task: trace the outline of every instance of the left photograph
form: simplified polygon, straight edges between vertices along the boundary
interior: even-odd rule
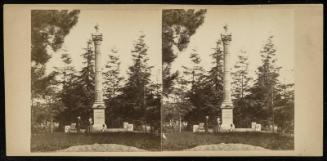
[[[120,9],[107,10],[31,10],[31,146],[31,152],[116,152],[161,151],[161,95],[162,91],[161,60],[161,10],[131,9]]]

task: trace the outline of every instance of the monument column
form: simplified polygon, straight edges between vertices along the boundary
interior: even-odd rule
[[[103,128],[103,127],[106,128],[105,119],[105,108],[106,108],[103,100],[103,96],[102,79],[101,59],[101,51],[100,47],[102,40],[102,33],[99,32],[99,26],[97,25],[95,26],[96,32],[92,34],[92,39],[94,43],[95,59],[95,101],[92,108],[93,108],[93,129],[95,130],[99,130]]]
[[[221,127],[223,129],[231,129],[231,127],[234,127],[233,120],[233,104],[231,98],[231,66],[232,68],[230,61],[230,53],[229,49],[231,40],[231,35],[227,30],[227,24],[225,27],[224,25],[225,33],[220,35],[223,43],[224,61],[224,72],[223,86],[224,86],[223,90],[224,94],[223,97],[224,99],[222,104],[221,107],[222,122]]]

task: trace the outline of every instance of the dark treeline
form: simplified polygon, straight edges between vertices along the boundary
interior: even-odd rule
[[[32,11],[32,132],[42,129],[40,126],[46,122],[58,122],[61,130],[63,126],[75,122],[79,115],[82,121],[82,125],[86,126],[88,118],[92,116],[92,107],[95,97],[95,63],[95,58],[92,39],[87,41],[83,53],[80,53],[83,60],[83,65],[80,70],[76,70],[72,64],[71,54],[77,54],[66,52],[61,55],[61,60],[65,65],[62,67],[55,67],[55,70],[49,74],[45,74],[45,65],[51,57],[49,53],[49,48],[53,51],[60,49],[65,36],[69,33],[70,29],[77,23],[79,11],[61,11],[55,10],[51,11]],[[103,55],[109,58],[105,65],[103,73],[103,80],[106,109],[106,124],[110,127],[122,127],[124,122],[134,123],[136,129],[141,125],[150,125],[153,131],[159,131],[160,125],[161,85],[150,80],[152,66],[148,66],[147,46],[144,40],[145,35],[141,34],[139,38],[135,41],[134,48],[131,52],[131,56],[133,63],[128,70],[128,74],[126,79],[120,76],[121,72],[120,68],[119,51],[113,48],[110,53],[103,51]],[[61,38],[60,40],[50,38],[50,37]]]

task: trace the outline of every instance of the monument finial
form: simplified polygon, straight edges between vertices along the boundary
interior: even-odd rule
[[[99,24],[97,23],[94,28],[95,28],[95,29],[98,34],[99,30]]]
[[[226,23],[223,28],[224,28],[226,34],[228,31],[228,25]]]

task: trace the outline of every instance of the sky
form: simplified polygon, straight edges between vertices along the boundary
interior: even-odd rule
[[[287,9],[260,9],[260,8],[253,10],[253,8],[231,9],[223,9],[208,9],[203,24],[198,28],[196,32],[191,38],[187,49],[179,53],[172,66],[174,71],[181,70],[181,66],[191,66],[191,62],[189,58],[192,49],[196,49],[201,59],[202,59],[201,66],[208,70],[212,67],[210,54],[213,53],[213,49],[216,45],[216,41],[220,38],[220,34],[224,32],[223,26],[227,24],[230,32],[232,35],[232,40],[230,46],[231,58],[231,62],[233,66],[236,64],[237,56],[241,54],[239,50],[245,50],[247,54],[249,65],[249,75],[255,78],[255,71],[261,62],[260,51],[270,35],[274,36],[273,41],[277,50],[276,53],[277,65],[282,67],[279,78],[281,82],[290,83],[294,83],[294,19],[293,10]]]
[[[192,49],[196,49],[202,60],[201,64],[205,69],[209,70],[211,66],[211,60],[210,55],[213,51],[216,41],[220,38],[220,34],[224,32],[223,26],[227,24],[232,35],[232,39],[230,47],[231,55],[231,63],[234,65],[241,50],[246,50],[249,63],[249,70],[250,76],[255,77],[255,71],[260,64],[260,50],[270,35],[274,36],[274,43],[277,50],[277,65],[282,67],[280,74],[280,81],[288,83],[294,83],[294,19],[293,10],[287,9],[283,9],[255,8],[242,8],[220,9],[209,8],[205,16],[204,23],[198,28],[196,32],[191,38],[188,47],[183,51],[179,53],[172,65],[172,71],[180,70],[182,66],[190,66],[191,64],[189,57]],[[86,46],[86,42],[91,38],[91,34],[95,32],[94,26],[99,23],[100,31],[103,35],[103,41],[101,46],[102,56],[102,67],[107,62],[109,53],[112,48],[117,48],[121,63],[121,75],[127,78],[128,67],[132,65],[131,51],[133,48],[134,41],[138,39],[142,32],[146,35],[145,42],[148,46],[149,65],[153,66],[151,80],[161,82],[161,10],[157,9],[139,9],[135,8],[134,10],[117,8],[109,10],[81,10],[78,22],[71,30],[69,34],[65,37],[63,47],[70,55],[73,61],[72,63],[78,71],[82,68],[82,60],[81,54]],[[49,61],[47,70],[52,71],[54,66],[60,67],[63,64],[60,59],[60,50]]]
[[[145,41],[148,47],[149,66],[153,66],[151,80],[161,82],[161,10],[147,10],[135,9],[135,12],[129,8],[129,10],[120,9],[104,10],[81,10],[77,24],[72,28],[70,32],[65,38],[62,49],[66,49],[72,58],[72,63],[78,71],[81,69],[83,60],[81,56],[88,41],[91,37],[91,33],[96,32],[94,27],[97,23],[99,26],[99,30],[103,35],[103,41],[101,46],[102,58],[102,66],[103,68],[108,59],[108,54],[111,54],[111,49],[115,47],[118,51],[117,57],[118,55],[120,57],[121,65],[121,75],[127,78],[128,67],[133,64],[131,51],[134,43],[143,32],[146,36]],[[57,53],[51,55],[53,56],[48,63],[49,71],[53,70],[53,66],[62,66],[63,64],[60,59],[62,50]]]

